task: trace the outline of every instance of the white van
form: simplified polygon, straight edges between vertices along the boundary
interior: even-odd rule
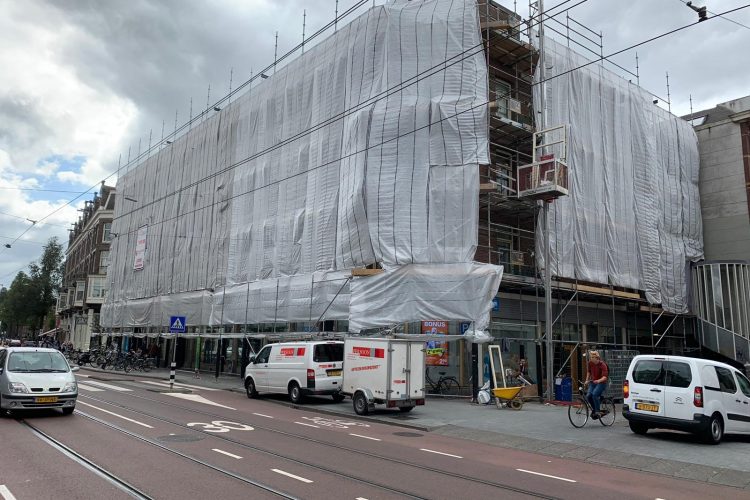
[[[298,403],[307,395],[331,395],[335,401],[340,402],[344,397],[340,392],[341,387],[344,346],[343,341],[307,341],[305,342],[289,342],[267,345],[257,355],[250,358],[250,363],[247,367],[245,377],[245,387],[249,398],[254,398],[260,393],[277,393],[288,394],[291,402]]]
[[[623,388],[624,398],[623,415],[628,420],[631,430],[638,434],[646,434],[650,428],[662,428],[690,432],[700,435],[709,443],[718,444],[725,433],[750,434],[750,381],[738,370],[727,364],[710,360],[673,356],[640,355],[632,359]]]

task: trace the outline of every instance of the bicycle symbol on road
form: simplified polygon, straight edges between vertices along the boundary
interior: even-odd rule
[[[368,424],[346,420],[330,419],[322,417],[301,417],[317,425],[321,426],[344,429],[348,429],[350,427],[370,427]]]
[[[255,429],[251,426],[239,423],[227,421],[221,421],[217,420],[210,423],[196,422],[186,424],[189,427],[201,427],[204,432],[223,433],[228,432],[231,430],[235,430],[250,431]]]

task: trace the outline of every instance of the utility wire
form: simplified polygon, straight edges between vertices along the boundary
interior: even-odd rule
[[[58,190],[54,189],[34,188],[13,187],[5,186],[0,186],[0,190],[15,190],[22,191],[45,192],[59,193],[72,194],[85,194],[90,191],[85,191],[81,192],[80,190]]]

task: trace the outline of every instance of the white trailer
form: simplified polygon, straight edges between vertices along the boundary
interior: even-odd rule
[[[350,337],[345,339],[342,388],[342,393],[352,398],[355,412],[360,415],[365,415],[377,404],[384,404],[389,408],[398,408],[403,412],[411,411],[414,407],[425,403],[425,364],[424,341],[383,338],[364,338]]]

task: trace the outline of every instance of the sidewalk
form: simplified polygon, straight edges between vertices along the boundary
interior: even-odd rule
[[[493,405],[473,405],[466,399],[451,399],[429,398],[425,406],[417,407],[409,414],[379,408],[366,417],[355,415],[350,398],[341,403],[334,403],[331,398],[309,398],[304,405],[294,405],[281,396],[261,396],[263,400],[304,410],[412,428],[427,432],[494,445],[500,448],[510,448],[619,467],[741,488],[750,489],[750,436],[727,436],[720,446],[703,445],[694,436],[670,431],[650,431],[647,436],[638,436],[632,433],[619,412],[613,427],[606,428],[592,420],[582,429],[574,429],[568,420],[566,407],[527,402],[520,411],[498,409]],[[243,381],[237,376],[225,376],[218,379],[209,374],[195,380],[191,372],[177,371],[177,382],[244,393]],[[86,368],[86,372],[100,372],[103,377],[123,379],[149,378],[169,380],[169,370],[154,370],[148,373],[133,372],[129,373]]]

